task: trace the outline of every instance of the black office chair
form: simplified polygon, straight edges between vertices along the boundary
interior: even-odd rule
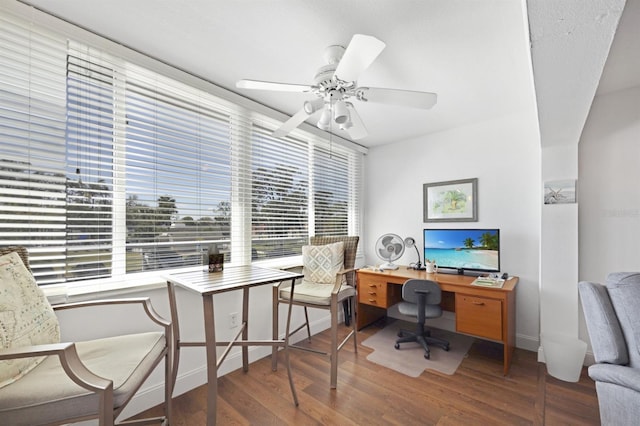
[[[414,279],[409,279],[403,284],[402,291],[403,302],[397,304],[398,309],[401,314],[417,317],[417,322],[415,331],[401,330],[397,333],[399,338],[395,344],[395,349],[400,349],[400,343],[411,342],[417,342],[421,344],[425,351],[424,358],[430,359],[430,352],[429,345],[434,345],[440,347],[446,351],[449,351],[449,342],[441,339],[430,336],[430,331],[425,329],[425,319],[430,318],[437,318],[442,316],[442,309],[440,305],[441,299],[441,290],[439,286],[436,282],[430,280]]]

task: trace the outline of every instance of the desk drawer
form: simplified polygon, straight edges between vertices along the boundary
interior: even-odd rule
[[[456,293],[455,299],[456,319],[456,330],[460,332],[469,334],[494,340],[502,341],[502,302],[499,300]]]
[[[387,308],[396,302],[397,296],[395,287],[402,287],[392,284],[388,284],[386,278],[382,277],[376,277],[368,276],[364,279],[360,279],[358,283],[358,299],[359,303],[375,306],[383,308]]]

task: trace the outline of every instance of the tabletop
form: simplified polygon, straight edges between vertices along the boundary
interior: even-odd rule
[[[205,270],[170,274],[165,278],[175,284],[204,295],[216,294],[241,288],[263,285],[292,279],[303,278],[302,274],[277,269],[258,267],[251,265],[239,266],[225,267],[223,271],[211,273]]]

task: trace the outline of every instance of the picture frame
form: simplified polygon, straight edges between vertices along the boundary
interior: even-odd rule
[[[477,208],[477,178],[428,183],[423,184],[424,222],[474,222],[478,221]]]
[[[564,180],[549,181],[544,183],[544,204],[569,204],[576,203],[576,180],[566,179]]]

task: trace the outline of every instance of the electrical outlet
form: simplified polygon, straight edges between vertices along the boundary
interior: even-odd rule
[[[231,313],[229,316],[229,328],[234,328],[238,327],[239,323],[238,313]]]

